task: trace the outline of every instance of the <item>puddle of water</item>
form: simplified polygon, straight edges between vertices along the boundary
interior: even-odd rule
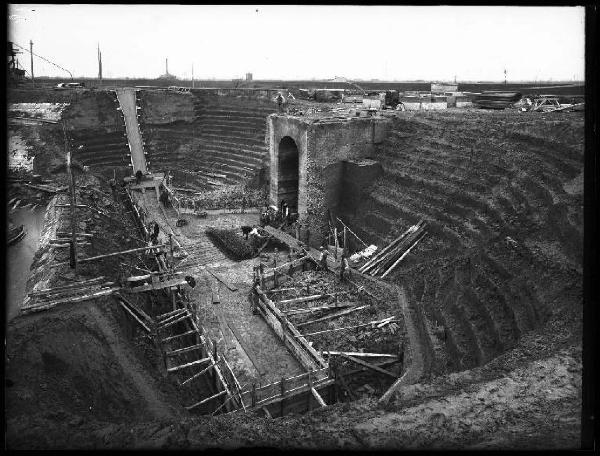
[[[33,171],[33,156],[29,157],[29,148],[23,138],[17,134],[10,133],[9,137],[8,152],[8,165],[10,169],[23,168],[29,171]]]
[[[24,225],[27,235],[17,243],[7,247],[7,267],[6,276],[7,282],[5,303],[6,307],[5,311],[7,316],[7,322],[18,315],[23,300],[25,296],[25,288],[34,255],[37,250],[39,241],[43,226],[45,211],[45,207],[39,207],[34,209],[26,208],[18,208],[10,213],[11,222],[15,225]]]

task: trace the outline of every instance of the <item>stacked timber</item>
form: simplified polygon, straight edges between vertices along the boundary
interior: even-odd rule
[[[410,227],[400,236],[361,267],[358,271],[377,277],[384,278],[395,269],[398,265],[410,252],[426,235],[426,222],[422,220]]]

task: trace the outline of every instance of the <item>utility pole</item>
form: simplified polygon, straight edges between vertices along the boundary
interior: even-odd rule
[[[30,55],[31,69],[31,73],[32,87],[35,87],[34,78],[33,59],[33,43],[31,39],[30,41]]]
[[[63,128],[64,144],[66,156],[67,171],[70,190],[71,227],[70,265],[77,273],[77,237],[76,228],[77,230],[76,209],[75,182],[72,167],[72,155],[68,143],[66,128],[64,120],[62,124]]]
[[[191,78],[192,80],[192,88],[194,88],[194,68],[192,63],[191,75],[192,74]]]
[[[505,80],[504,82],[506,86],[507,83],[507,71],[505,67],[504,72],[504,76]]]

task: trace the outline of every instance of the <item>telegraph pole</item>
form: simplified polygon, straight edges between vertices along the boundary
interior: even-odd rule
[[[75,181],[72,168],[72,155],[68,143],[65,121],[63,121],[63,131],[66,159],[67,171],[70,190],[71,234],[70,259],[70,265],[77,273],[77,231],[76,208]]]
[[[31,73],[32,87],[35,87],[34,78],[33,59],[33,43],[31,39],[30,41],[30,57],[31,69]]]
[[[192,88],[194,88],[194,68],[192,63],[191,75],[192,74],[191,78],[192,80]]]

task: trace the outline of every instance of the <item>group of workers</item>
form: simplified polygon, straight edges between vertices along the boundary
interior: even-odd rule
[[[347,278],[351,278],[351,271],[346,253],[345,251],[341,253],[340,272],[340,281],[343,281]],[[319,263],[319,267],[321,270],[328,271],[329,269],[327,261],[329,251],[322,246],[319,248],[320,254]]]

